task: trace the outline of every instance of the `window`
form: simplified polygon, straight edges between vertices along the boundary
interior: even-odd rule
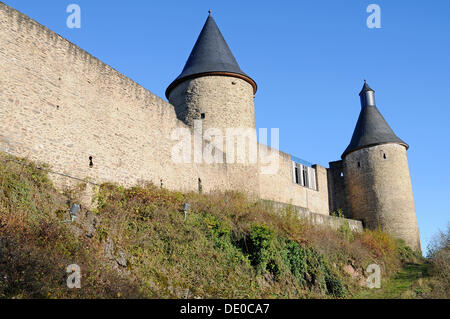
[[[201,178],[198,178],[198,189],[199,193],[202,193],[202,188],[203,190],[202,186],[202,182]]]
[[[294,182],[299,185],[304,186],[303,167],[303,166],[304,165],[293,162],[294,168]]]
[[[293,182],[301,186],[315,190],[317,190],[316,174],[316,170],[313,168],[309,166],[295,162],[293,161]]]
[[[308,187],[309,189],[310,185],[308,184],[310,184],[308,173],[308,167],[302,165],[303,184],[303,186]]]
[[[206,118],[206,114],[205,113],[201,113],[201,119],[205,119]]]

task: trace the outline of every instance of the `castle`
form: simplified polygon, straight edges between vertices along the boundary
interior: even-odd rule
[[[167,102],[30,18],[0,2],[0,145],[0,151],[48,164],[57,175],[52,175],[57,185],[62,188],[71,179],[87,179],[94,183],[115,182],[128,187],[146,181],[174,190],[191,191],[237,190],[273,203],[290,204],[311,215],[327,218],[333,212],[341,210],[348,219],[372,229],[379,227],[404,240],[414,249],[420,249],[420,242],[406,152],[408,145],[396,136],[376,107],[373,90],[365,83],[361,94],[362,110],[351,141],[340,161],[330,163],[330,168],[314,165],[256,141],[254,96],[257,90],[257,83],[241,70],[212,16],[208,16],[207,20],[181,74],[166,89]],[[174,152],[180,144],[178,137],[184,136],[195,143],[188,146],[188,155],[181,161],[174,161]],[[242,136],[238,136],[229,143],[217,138],[220,132],[227,132],[231,128],[239,128]],[[230,152],[230,145],[243,147],[246,155],[256,150],[256,160]],[[201,155],[207,149],[214,160],[207,162]],[[200,143],[201,150],[196,149],[195,142]],[[268,169],[274,164],[276,169]]]

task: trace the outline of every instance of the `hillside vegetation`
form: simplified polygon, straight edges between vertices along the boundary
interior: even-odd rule
[[[173,192],[153,185],[144,185],[127,189],[116,185],[104,184],[97,191],[94,210],[88,212],[83,208],[74,222],[69,222],[69,209],[73,203],[78,203],[79,192],[86,186],[82,183],[75,189],[61,193],[55,189],[46,172],[30,162],[0,153],[0,298],[347,298],[360,297],[364,298],[431,297],[439,292],[441,297],[448,297],[448,272],[436,270],[443,266],[426,261],[400,242],[380,231],[351,232],[345,223],[339,230],[309,225],[308,221],[297,218],[293,209],[287,208],[279,212],[258,201],[249,200],[244,194],[234,192],[205,194]],[[378,264],[382,270],[382,290],[372,290],[365,288],[366,269],[369,264]],[[66,284],[67,277],[66,268],[73,263],[81,267],[81,289],[69,289]],[[407,284],[398,286],[397,281],[406,270]],[[447,283],[439,279],[441,287],[436,287],[433,280],[437,276],[446,276]],[[190,205],[185,218],[183,209],[186,202]],[[408,276],[412,266],[414,276]]]

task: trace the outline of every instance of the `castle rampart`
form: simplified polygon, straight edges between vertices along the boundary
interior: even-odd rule
[[[112,182],[127,186],[150,182],[172,190],[191,191],[236,190],[281,205],[294,205],[301,215],[309,214],[316,223],[335,225],[329,214],[341,210],[347,218],[363,220],[369,228],[381,227],[396,236],[405,239],[412,247],[420,249],[420,244],[406,153],[408,145],[397,137],[376,108],[373,90],[366,83],[360,94],[363,108],[351,142],[340,161],[330,163],[330,169],[307,163],[288,154],[250,140],[245,149],[248,156],[244,162],[238,163],[229,160],[234,158],[225,145],[204,134],[210,128],[219,130],[225,136],[228,129],[255,129],[254,95],[257,89],[256,82],[241,70],[213,19],[209,16],[183,71],[167,90],[168,103],[117,71],[38,23],[0,2],[0,151],[50,165],[56,185],[63,188],[69,181],[61,175],[68,175],[79,181],[86,178],[94,183]],[[187,132],[188,139],[195,142],[187,147],[197,155],[196,142],[200,132],[201,160],[175,161],[173,156],[174,148],[180,142],[172,136],[178,131]],[[223,152],[222,161],[209,163],[202,157],[206,145],[213,145]],[[255,161],[251,160],[249,149],[257,150],[257,155],[270,154],[271,163],[265,163],[259,155]],[[352,225],[359,230],[360,221],[353,221]],[[199,121],[202,127],[198,132],[194,126]]]
[[[185,191],[198,191],[200,184],[203,191],[235,189],[252,193],[269,200],[277,200],[302,206],[322,214],[328,214],[326,207],[321,201],[326,202],[327,194],[309,190],[292,182],[292,164],[288,155],[280,152],[280,169],[275,171],[273,177],[265,176],[265,182],[259,183],[258,165],[217,163],[173,163],[171,156],[172,149],[176,142],[171,140],[171,134],[176,129],[193,129],[177,117],[176,108],[73,44],[17,11],[0,2],[0,70],[2,74],[0,104],[0,149],[14,155],[49,164],[55,171],[82,179],[87,178],[95,183],[115,182],[128,186],[141,182],[150,182],[171,189]],[[224,76],[215,76],[213,84],[221,83],[232,88],[238,88],[236,99],[225,97],[231,104],[208,106],[229,108],[237,105],[241,96],[247,102],[248,119],[243,122],[237,109],[228,120],[237,127],[242,127],[244,122],[254,126],[253,92],[251,85],[241,79]],[[198,78],[185,83],[202,82],[212,83],[210,78]],[[214,117],[212,108],[206,115],[205,124]],[[60,183],[65,184],[68,179],[54,178]],[[216,118],[214,124],[219,124],[221,118]],[[179,89],[186,89],[183,83]]]

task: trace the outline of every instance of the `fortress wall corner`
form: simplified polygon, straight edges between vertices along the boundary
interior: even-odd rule
[[[347,204],[347,197],[345,184],[344,173],[343,160],[331,162],[330,161],[329,166],[330,166],[327,172],[328,182],[329,201],[330,211],[336,213],[341,210],[345,217],[351,218],[351,213]]]

